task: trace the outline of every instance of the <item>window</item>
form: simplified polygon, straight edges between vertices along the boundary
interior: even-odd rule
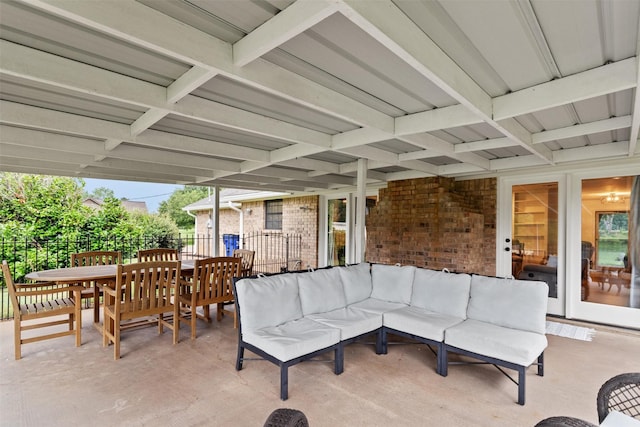
[[[283,202],[281,198],[277,200],[273,200],[265,201],[265,229],[274,230],[282,230],[282,218]]]

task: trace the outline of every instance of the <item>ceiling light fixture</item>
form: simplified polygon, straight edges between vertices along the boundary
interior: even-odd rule
[[[605,197],[602,198],[601,201],[602,204],[613,203],[617,203],[624,202],[625,198],[618,195],[614,192],[611,192],[610,194]]]

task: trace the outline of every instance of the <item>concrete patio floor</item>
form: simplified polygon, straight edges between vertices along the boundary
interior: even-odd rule
[[[526,406],[516,405],[517,387],[493,367],[484,365],[450,366],[448,378],[435,374],[435,357],[424,345],[402,344],[390,346],[388,355],[376,355],[371,345],[353,344],[345,349],[345,372],[334,376],[330,362],[306,362],[289,369],[289,401],[279,400],[279,369],[267,361],[245,361],[244,369],[238,373],[234,370],[237,337],[231,317],[209,324],[198,322],[198,339],[191,341],[187,326],[181,328],[181,342],[173,346],[170,330],[159,336],[156,328],[149,327],[124,333],[122,344],[122,359],[113,361],[113,347],[103,348],[100,333],[90,325],[91,311],[84,310],[83,345],[74,348],[72,336],[23,345],[23,360],[15,361],[13,355],[13,321],[0,322],[0,426],[262,426],[270,412],[279,407],[300,409],[306,414],[312,427],[332,426],[532,426],[545,417],[556,415],[576,416],[597,423],[595,396],[601,384],[618,373],[640,370],[640,332],[586,324],[597,330],[594,341],[586,342],[549,335],[544,377],[538,377],[533,367],[527,372]]]

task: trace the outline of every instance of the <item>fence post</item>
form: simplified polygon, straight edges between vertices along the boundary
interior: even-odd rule
[[[286,267],[287,271],[289,271],[289,235],[286,235],[285,238],[285,247],[286,255],[285,253]]]

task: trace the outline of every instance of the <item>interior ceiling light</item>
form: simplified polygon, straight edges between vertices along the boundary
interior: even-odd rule
[[[616,194],[617,193],[613,192],[608,195],[607,196],[602,198],[601,201],[602,204],[613,203],[617,203],[624,202],[625,198]]]

